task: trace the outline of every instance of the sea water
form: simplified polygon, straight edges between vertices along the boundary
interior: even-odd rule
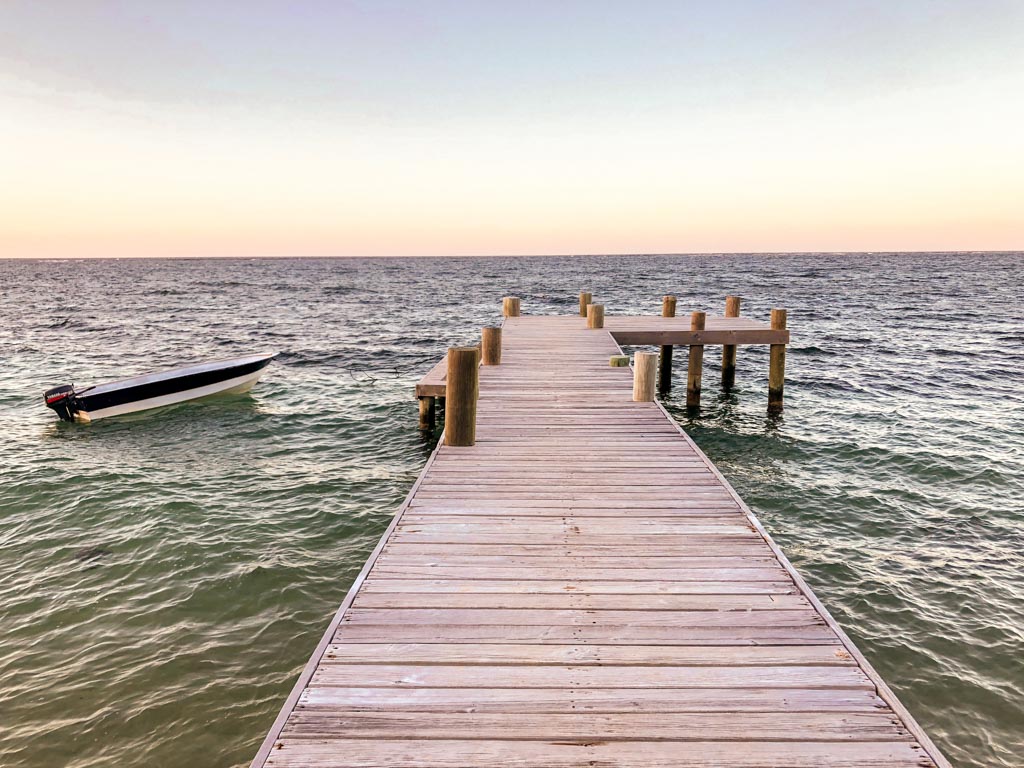
[[[787,359],[786,412],[779,420],[766,416],[767,351],[740,347],[736,390],[724,395],[717,385],[719,349],[705,354],[704,403],[699,415],[685,412],[683,367],[666,405],[746,499],[818,595],[955,765],[969,768],[1021,766],[1024,733],[1024,255],[972,254],[838,254],[440,259],[0,261],[0,764],[11,768],[244,766],[251,759],[353,579],[423,466],[436,438],[419,434],[413,384],[450,346],[475,342],[481,326],[499,321],[502,295],[520,295],[524,313],[576,313],[578,291],[589,289],[610,313],[659,314],[663,293],[679,296],[679,311],[721,312],[727,293],[743,296],[743,314],[766,320],[771,306],[788,308],[792,340]],[[42,402],[43,389],[68,382],[86,385],[189,362],[266,350],[282,353],[252,393],[83,425],[59,423]]]

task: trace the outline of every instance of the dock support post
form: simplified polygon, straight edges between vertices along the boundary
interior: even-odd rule
[[[732,388],[735,384],[737,348],[735,345],[723,345],[722,356],[722,387],[727,390]],[[741,300],[740,296],[727,296],[725,308],[725,317],[739,317]]]
[[[445,422],[445,443],[450,446],[473,446],[475,441],[477,403],[479,387],[480,348],[475,347],[452,347],[448,349],[447,360],[446,407]]]
[[[771,344],[770,348],[769,369],[769,388],[768,409],[769,413],[781,413],[783,409],[784,380],[786,348],[786,344]],[[771,323],[772,330],[785,330],[787,323],[787,311],[783,309],[771,309]]]
[[[432,396],[422,396],[418,398],[419,402],[419,430],[426,431],[432,432],[435,426],[436,412],[436,399]]]
[[[686,403],[688,408],[698,408],[700,405],[704,344],[692,344],[689,348]],[[701,311],[694,311],[691,316],[691,331],[704,331],[706,323],[706,313]]]
[[[501,364],[502,344],[502,331],[501,327],[485,327],[482,329],[481,348],[482,364],[486,366]]]
[[[671,389],[672,365],[673,345],[663,345],[660,347],[659,386],[659,392],[663,394],[668,393]],[[663,297],[662,316],[667,318],[675,317],[677,300],[675,296],[667,295]]]
[[[519,317],[521,312],[521,303],[519,297],[503,297],[503,317]]]
[[[604,327],[604,305],[588,303],[587,318],[588,328],[593,329],[600,329]]]
[[[633,402],[650,402],[655,400],[655,380],[658,355],[652,352],[636,352],[634,356],[634,371]]]
[[[579,316],[586,318],[588,313],[587,309],[589,304],[591,304],[593,299],[591,292],[579,292]]]

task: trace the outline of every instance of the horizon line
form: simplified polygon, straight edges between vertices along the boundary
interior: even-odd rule
[[[910,250],[884,249],[878,250],[743,251],[641,252],[602,253],[452,254],[333,255],[188,255],[166,256],[100,256],[78,255],[56,256],[0,256],[0,261],[61,261],[124,260],[134,261],[157,260],[307,260],[316,259],[331,260],[352,259],[457,259],[498,258],[588,258],[612,257],[633,258],[676,256],[751,256],[862,255],[956,255],[960,254],[977,255],[1001,255],[1024,254],[1024,249],[975,250],[971,249],[937,250]]]

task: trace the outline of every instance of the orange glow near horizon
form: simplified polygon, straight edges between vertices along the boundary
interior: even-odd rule
[[[1024,99],[1024,66],[921,74],[910,83],[885,79],[868,88],[856,78],[882,77],[853,55],[833,65],[843,76],[809,93],[801,72],[781,68],[761,77],[755,61],[748,69],[711,68],[708,82],[683,80],[671,58],[658,62],[664,83],[644,71],[604,74],[604,81],[566,81],[554,98],[541,67],[530,82],[489,82],[470,73],[442,84],[421,104],[413,85],[373,70],[361,105],[351,93],[336,103],[322,94],[291,96],[289,80],[269,92],[219,100],[206,91],[216,68],[198,72],[195,98],[166,95],[165,71],[149,72],[144,83],[120,82],[114,69],[74,80],[56,78],[54,61],[0,61],[0,194],[0,257],[508,255],[605,253],[1014,250],[1024,248]],[[710,66],[695,57],[688,66]]]

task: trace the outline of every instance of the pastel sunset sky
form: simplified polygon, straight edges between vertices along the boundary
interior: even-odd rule
[[[7,0],[0,5],[0,257],[434,255],[859,250],[1008,250],[1024,248],[1024,3],[1017,0],[708,1],[476,0],[406,2],[284,1]]]

